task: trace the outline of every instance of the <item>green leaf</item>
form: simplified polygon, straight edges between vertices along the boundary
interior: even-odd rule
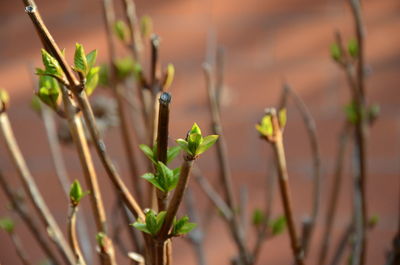
[[[70,190],[69,197],[70,195],[70,200],[72,205],[77,206],[82,198],[83,198],[84,194],[81,186],[78,180],[75,180],[71,185]]]
[[[107,237],[105,233],[101,232],[100,232],[96,234],[96,240],[99,246],[103,247],[105,245],[105,241]]]
[[[358,119],[357,117],[358,117],[356,108],[356,104],[352,102],[344,107],[344,110],[348,121],[353,124],[357,124],[356,123]]]
[[[183,235],[187,234],[197,226],[197,224],[189,222],[189,218],[186,216],[185,216],[178,220],[174,220],[173,228],[172,233],[174,236]]]
[[[198,155],[198,151],[197,151],[202,142],[203,138],[202,138],[201,134],[195,133],[193,133],[189,135],[188,140],[188,145],[189,149],[193,155]]]
[[[348,51],[351,57],[356,58],[358,57],[359,51],[359,47],[356,39],[353,39],[349,41],[348,44],[347,49],[348,47]]]
[[[190,151],[189,146],[187,141],[183,139],[177,139],[176,142],[182,150],[183,150],[190,155],[195,155]]]
[[[74,57],[74,69],[79,72],[81,72],[85,77],[88,71],[88,64],[86,56],[84,49],[82,45],[78,43],[76,43],[76,45]]]
[[[138,222],[134,222],[132,225],[132,226],[141,231],[148,234],[152,234],[151,233],[147,228],[146,224],[144,223]]]
[[[85,90],[88,96],[89,96],[93,93],[96,88],[99,81],[99,75],[100,67],[94,67],[90,69],[86,77]]]
[[[166,74],[165,80],[163,86],[165,91],[166,90],[171,86],[171,85],[174,79],[175,71],[174,65],[172,64],[168,64]]]
[[[258,226],[266,222],[266,217],[262,211],[258,209],[255,209],[252,216],[252,223],[254,226]]]
[[[272,118],[271,115],[266,114],[262,119],[260,124],[256,124],[256,128],[259,133],[263,136],[272,136],[273,132]]]
[[[146,180],[148,181],[156,187],[162,191],[166,192],[165,191],[164,188],[161,184],[160,186],[159,180],[155,177],[155,175],[151,173],[147,173],[141,176],[141,177]]]
[[[32,100],[31,98],[31,103],[30,105],[32,109],[36,112],[40,112],[41,110],[41,106],[40,99],[37,95],[33,95]]]
[[[374,215],[370,217],[368,221],[368,227],[373,228],[379,223],[379,217],[378,215]]]
[[[62,78],[64,77],[64,74],[61,67],[56,59],[49,54],[45,49],[43,49],[41,50],[42,56],[42,60],[45,67],[45,69],[44,73]]]
[[[54,109],[58,106],[57,105],[58,99],[60,94],[58,81],[54,78],[49,76],[39,76],[39,89],[37,93],[37,95],[43,103]]]
[[[118,78],[122,80],[125,79],[130,76],[134,72],[135,64],[134,60],[130,57],[129,56],[127,57],[121,58],[116,60],[115,65],[117,70],[117,74]]]
[[[145,15],[141,17],[140,22],[141,34],[143,37],[147,37],[150,36],[153,31],[153,25],[151,17],[147,15]]]
[[[12,233],[14,231],[15,225],[14,221],[10,218],[6,217],[0,219],[0,229],[1,229],[9,233]]]
[[[273,220],[270,221],[272,222],[268,225],[270,226],[272,230],[272,234],[274,235],[278,235],[283,233],[285,229],[286,225],[286,218],[284,216],[280,216]]]
[[[99,77],[99,85],[104,86],[108,86],[109,84],[109,72],[108,74],[109,68],[107,64],[103,64],[100,66]]]
[[[167,164],[171,162],[179,155],[181,148],[180,146],[173,146],[175,147],[168,148],[167,155]]]
[[[90,52],[90,53],[86,55],[86,57],[88,68],[89,69],[93,68],[96,62],[97,56],[98,55],[98,51],[96,49]]]
[[[202,135],[202,133],[200,127],[196,124],[198,123],[194,123],[189,133],[189,135],[193,134],[197,134]]]
[[[203,153],[215,144],[219,137],[219,135],[209,135],[205,137],[204,137],[202,141],[201,142],[200,146],[197,148],[196,155],[199,155]]]
[[[159,232],[164,222],[166,215],[166,211],[162,211],[158,213],[156,219],[157,226],[156,233],[158,233],[158,230]]]
[[[157,160],[156,155],[150,147],[144,144],[140,144],[142,145],[139,145],[139,147],[146,156],[155,164],[157,164]]]
[[[340,60],[342,56],[342,52],[340,46],[338,44],[334,43],[332,45],[331,43],[330,50],[331,58],[336,61],[339,61]]]
[[[114,26],[114,30],[117,36],[121,41],[126,42],[129,40],[130,31],[128,27],[124,21],[120,20],[117,20]]]
[[[285,125],[286,127],[287,119],[287,113],[286,108],[284,108],[279,111],[279,122],[281,129],[284,129]]]
[[[153,210],[149,210],[146,214],[146,219],[145,221],[147,229],[149,230],[152,235],[154,235],[158,232],[157,227],[157,221],[155,212]]]

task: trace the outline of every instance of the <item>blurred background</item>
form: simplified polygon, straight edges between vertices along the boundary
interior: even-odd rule
[[[264,0],[231,1],[225,0],[136,0],[138,16],[149,15],[153,20],[154,32],[161,36],[161,61],[164,66],[172,62],[176,69],[175,80],[171,88],[172,98],[170,132],[171,140],[183,137],[195,121],[205,132],[210,133],[210,124],[204,76],[201,65],[206,61],[213,63],[217,46],[223,47],[225,59],[225,84],[223,92],[221,115],[228,147],[236,194],[242,189],[247,189],[249,221],[254,208],[264,208],[266,178],[271,147],[261,140],[253,126],[262,116],[264,108],[276,105],[285,79],[301,95],[316,121],[318,138],[322,156],[322,197],[316,232],[312,240],[309,264],[316,264],[322,225],[325,219],[328,195],[331,187],[335,154],[338,146],[338,134],[345,118],[343,106],[349,102],[350,93],[343,73],[330,58],[329,47],[334,41],[334,30],[340,30],[346,42],[354,37],[353,21],[349,7],[345,0],[282,0],[278,1]],[[364,22],[367,30],[366,41],[366,60],[368,65],[367,90],[368,103],[380,104],[381,115],[370,131],[368,147],[368,205],[370,215],[379,215],[379,223],[369,234],[368,265],[383,264],[398,224],[400,132],[400,0],[363,0]],[[11,106],[8,112],[19,144],[30,168],[45,198],[61,227],[65,228],[68,203],[55,176],[43,125],[39,116],[30,109],[30,101],[33,93],[32,67],[41,66],[40,43],[20,1],[2,1],[0,3],[0,86],[8,91],[11,97]],[[101,0],[36,0],[43,18],[60,47],[66,47],[67,57],[71,63],[76,42],[83,43],[87,52],[98,48],[100,62],[108,61]],[[297,224],[310,213],[312,188],[310,150],[305,128],[293,104],[288,105],[288,123],[285,133],[285,144]],[[207,264],[226,264],[236,251],[226,227],[216,213],[201,219],[207,224],[204,235]],[[352,219],[351,158],[349,149],[346,156],[344,181],[340,196],[338,216],[334,225],[334,244]],[[292,260],[287,232],[266,242],[258,264],[289,264]],[[106,143],[121,172],[129,182],[119,131],[116,127],[105,135]],[[0,142],[0,168],[14,187],[21,187],[14,167],[8,155],[3,138]],[[36,265],[43,259],[42,253],[21,221],[18,221],[17,232]],[[177,239],[174,251],[175,264],[196,264],[193,249],[185,239]],[[114,201],[109,181],[95,154],[94,156],[111,223],[117,218],[112,212]],[[0,231],[0,264],[5,265],[20,265],[8,236]],[[214,184],[218,171],[214,149],[197,162],[205,175]],[[64,153],[70,179],[83,179],[74,147],[64,147]],[[192,185],[197,205],[203,215],[209,207],[206,199],[193,180]],[[4,194],[0,193],[0,216],[14,215],[10,212]],[[88,226],[91,231],[94,227],[87,199],[84,204]],[[282,214],[280,197],[275,196],[273,216]],[[118,14],[121,14],[121,1],[115,0]],[[250,236],[249,245],[254,243],[254,236]],[[253,235],[254,231],[249,227],[248,234]],[[141,166],[141,172],[145,173],[145,166]],[[120,264],[128,264],[122,258]]]

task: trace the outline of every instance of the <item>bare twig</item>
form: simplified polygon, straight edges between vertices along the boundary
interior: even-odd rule
[[[307,255],[309,246],[314,228],[320,207],[321,183],[321,157],[317,137],[315,121],[313,118],[306,105],[299,95],[286,83],[285,88],[293,98],[294,102],[302,117],[307,130],[308,135],[313,159],[313,179],[314,185],[313,190],[312,209],[310,218],[307,226],[306,233],[302,237],[302,246],[304,250],[304,255]]]
[[[195,201],[194,196],[192,191],[189,187],[186,192],[185,199],[184,197],[185,201],[186,208],[188,212],[188,215],[191,221],[198,224],[195,230],[191,231],[188,235],[187,237],[190,241],[194,247],[195,253],[196,253],[197,263],[199,265],[207,265],[206,258],[204,251],[204,242],[203,240],[204,236],[203,231],[201,228],[200,219],[198,215],[198,210],[196,206],[195,205]]]
[[[212,132],[220,136],[216,144],[217,149],[218,165],[219,165],[221,184],[224,191],[225,199],[227,204],[232,211],[237,208],[234,200],[232,180],[229,164],[228,165],[227,149],[222,130],[218,105],[215,96],[215,89],[211,75],[211,69],[208,64],[204,64],[203,67],[206,79],[206,85],[208,93],[209,106],[210,110],[212,125]],[[250,263],[250,259],[243,235],[243,230],[238,221],[237,217],[234,213],[231,220],[231,233],[239,252],[241,262],[245,265]]]
[[[352,224],[350,224],[343,232],[343,233],[339,241],[335,252],[334,253],[332,260],[329,264],[332,265],[336,265],[340,264],[341,258],[343,257],[345,250],[348,245],[354,229],[354,225]]]
[[[331,237],[333,225],[336,215],[337,207],[342,180],[343,164],[345,160],[345,155],[346,145],[348,140],[350,125],[346,122],[343,127],[340,134],[339,143],[336,159],[332,189],[328,203],[328,207],[326,213],[326,217],[324,225],[323,236],[321,247],[318,259],[318,264],[324,265],[326,260],[327,255],[330,248]]]
[[[86,265],[86,263],[83,257],[81,249],[79,243],[76,231],[76,215],[78,210],[78,206],[71,206],[69,218],[68,216],[68,231],[69,241],[73,251],[76,260],[76,264],[81,265]]]
[[[25,188],[39,215],[44,225],[52,231],[49,235],[55,244],[66,263],[70,264],[74,264],[74,260],[71,249],[69,247],[59,227],[44,201],[42,196],[28,168],[21,152],[18,146],[9,121],[7,114],[4,112],[0,114],[0,126],[9,152],[18,171]]]
[[[17,253],[17,255],[21,261],[24,265],[31,265],[33,264],[30,259],[27,253],[22,245],[21,241],[17,234],[13,231],[9,233],[9,234],[12,241]]]
[[[0,170],[0,185],[3,191],[11,203],[12,207],[17,213],[21,218],[39,245],[39,246],[43,251],[47,257],[51,260],[52,264],[61,264],[56,257],[42,233],[39,233],[40,229],[40,226],[37,221],[32,215],[32,214],[28,212],[25,206],[17,197],[16,199],[15,193],[12,189],[7,181]]]
[[[138,28],[139,27],[136,12],[136,8],[135,4],[133,0],[123,0],[124,8],[124,13],[128,22],[128,25],[130,29],[131,37],[131,41],[130,46],[131,44],[132,54],[133,54],[136,61],[140,61],[140,57],[142,48],[142,41],[140,31]]]

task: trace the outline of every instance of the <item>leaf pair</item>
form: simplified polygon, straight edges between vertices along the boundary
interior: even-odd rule
[[[151,183],[156,187],[162,191],[164,192],[168,192],[174,189],[176,186],[178,182],[180,173],[180,168],[177,168],[173,170],[169,169],[165,164],[159,161],[158,161],[156,165],[156,172],[155,174],[151,173],[146,173],[141,177],[145,179]]]
[[[257,131],[262,135],[260,136],[269,137],[270,137],[274,135],[274,130],[272,118],[272,114],[266,114],[262,119],[260,123],[255,126]],[[287,116],[286,109],[281,109],[279,112],[279,118],[278,116],[279,124],[279,125],[282,131],[286,125],[287,121]]]
[[[151,160],[154,165],[157,165],[158,158],[157,151],[157,145],[156,143],[152,149],[148,146],[144,144],[140,144],[139,147],[147,157]],[[179,146],[175,146],[167,149],[167,164],[174,160],[179,153],[180,152],[180,148]]]
[[[202,136],[201,130],[195,122],[185,139],[177,139],[176,141],[181,148],[182,149],[190,156],[194,159],[195,158],[206,151],[207,150],[216,142],[219,136],[217,135],[209,135],[205,137]]]
[[[197,225],[198,224],[189,222],[189,217],[187,216],[185,216],[181,218],[177,220],[177,219],[174,220],[173,225],[172,232],[171,232],[173,236],[179,236],[187,234],[195,228],[196,228]]]
[[[132,224],[135,228],[145,233],[155,236],[161,228],[164,222],[166,214],[166,211],[162,211],[158,214],[154,211],[150,209],[145,213],[145,222],[138,221]]]
[[[86,79],[85,90],[88,95],[91,95],[98,84],[100,67],[94,67],[97,57],[97,50],[92,51],[86,55],[84,49],[83,45],[76,43],[74,58],[74,65],[73,69]]]
[[[332,45],[331,43],[330,50],[331,58],[336,61],[338,62],[342,60],[343,54],[343,52],[341,48],[338,43],[333,43]],[[347,45],[347,49],[348,53],[351,57],[355,59],[358,57],[359,53],[359,46],[356,40],[355,39],[351,39],[348,43]]]
[[[286,225],[286,219],[284,216],[280,216],[276,218],[269,221],[268,226],[271,229],[272,235],[278,235],[283,233],[285,229]],[[257,209],[253,212],[252,220],[252,224],[256,227],[260,227],[259,226],[264,224],[268,221],[266,216],[265,215],[261,210]]]

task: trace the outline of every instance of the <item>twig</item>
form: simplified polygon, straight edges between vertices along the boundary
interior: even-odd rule
[[[346,145],[348,140],[350,127],[348,123],[346,122],[343,127],[340,134],[335,166],[332,189],[328,203],[328,207],[326,213],[326,217],[322,234],[323,236],[321,247],[318,259],[318,264],[323,265],[325,264],[327,255],[330,248],[331,237],[333,225],[336,215],[337,208],[342,180],[343,164],[345,160],[345,155]]]
[[[282,128],[278,120],[277,115],[275,109],[270,109],[268,115],[272,116],[271,117],[273,132],[271,136],[265,135],[264,139],[271,143],[275,154],[278,169],[279,183],[282,201],[285,215],[287,222],[293,255],[297,265],[304,265],[304,253],[297,235],[293,214],[292,205],[290,194],[290,190],[288,180],[288,173],[287,171],[285,154],[283,142],[283,133]]]
[[[304,227],[307,227],[306,233],[302,235],[302,246],[304,250],[304,255],[307,255],[309,246],[314,229],[316,221],[320,207],[321,183],[321,157],[318,143],[317,138],[316,127],[315,122],[306,105],[299,95],[286,83],[285,88],[293,98],[294,102],[302,117],[307,130],[313,159],[313,180],[314,184],[311,216],[308,223],[310,223]]]
[[[196,253],[197,263],[199,265],[207,265],[206,258],[204,251],[204,242],[203,240],[204,236],[203,232],[201,228],[200,219],[198,215],[198,210],[195,204],[194,196],[192,190],[188,188],[185,195],[185,205],[188,212],[189,219],[193,222],[198,224],[195,230],[194,230],[189,233],[187,238],[188,238],[194,247],[195,253]]]
[[[11,239],[13,243],[17,253],[17,255],[20,259],[23,264],[26,265],[32,265],[33,263],[31,262],[29,257],[27,253],[23,247],[21,243],[20,239],[17,234],[13,231],[9,233]]]
[[[330,263],[330,265],[336,265],[340,264],[340,261],[343,255],[353,233],[354,227],[354,226],[355,225],[351,224],[344,230],[335,252],[333,256],[332,260]]]
[[[357,94],[353,99],[356,106],[357,119],[356,126],[355,135],[357,154],[357,163],[359,174],[356,178],[355,183],[360,191],[361,216],[362,216],[361,224],[362,228],[360,229],[356,228],[356,231],[361,230],[356,234],[358,234],[355,245],[362,245],[359,247],[355,247],[354,251],[359,248],[360,252],[355,252],[354,256],[359,256],[359,264],[357,261],[358,257],[353,258],[353,265],[362,265],[366,263],[367,249],[367,238],[368,222],[367,191],[366,187],[367,179],[366,165],[367,161],[367,154],[366,145],[368,125],[367,117],[363,113],[366,107],[365,79],[364,50],[364,29],[362,21],[361,7],[360,0],[349,0],[349,1],[353,15],[357,40],[358,49],[357,62]]]
[[[83,257],[80,247],[76,231],[76,215],[78,210],[78,206],[71,206],[70,210],[70,214],[68,218],[68,231],[69,241],[75,256],[76,262],[77,265],[86,265],[86,263]]]
[[[0,185],[4,193],[8,199],[11,203],[13,208],[21,218],[27,227],[36,240],[40,247],[48,258],[51,260],[52,264],[61,264],[56,257],[42,233],[39,233],[40,229],[40,226],[37,221],[27,210],[21,201],[16,198],[15,193],[10,186],[7,181],[0,170]]]
[[[132,148],[132,144],[133,140],[129,131],[126,114],[124,110],[122,95],[122,86],[118,83],[116,75],[117,71],[115,63],[116,61],[116,55],[115,46],[112,29],[115,22],[115,16],[113,4],[113,0],[103,0],[103,14],[105,25],[107,40],[109,56],[110,72],[110,84],[115,87],[112,88],[114,98],[116,99],[117,103],[118,114],[120,118],[121,129],[121,137],[123,140],[123,144],[128,162],[132,180],[133,180],[135,193],[138,199],[139,206],[142,202],[143,196],[142,189],[140,183],[139,173],[135,159],[134,152]],[[85,96],[81,98],[85,101]]]
[[[232,180],[232,177],[228,163],[227,150],[226,143],[225,143],[220,120],[220,115],[217,103],[215,97],[215,90],[211,76],[211,70],[209,64],[204,64],[203,67],[206,79],[206,84],[208,95],[209,105],[212,123],[212,130],[214,134],[220,135],[219,139],[216,143],[218,162],[220,173],[219,175],[221,180],[222,188],[223,188],[226,202],[230,209],[233,210],[237,208],[234,200]],[[244,265],[249,264],[250,260],[249,254],[246,247],[243,235],[243,231],[238,222],[237,217],[234,213],[231,220],[231,234],[234,239],[240,255],[240,259]]]
[[[142,48],[142,41],[141,37],[140,30],[138,30],[138,21],[136,13],[136,7],[134,1],[130,0],[123,0],[125,15],[127,20],[131,35],[131,41],[130,46],[131,44],[132,54],[133,54],[136,61],[140,61],[140,56]]]
[[[65,240],[64,236],[62,235],[61,231],[48,208],[28,168],[21,152],[18,146],[9,121],[7,114],[4,112],[0,114],[0,126],[9,152],[18,171],[25,188],[39,215],[43,224],[51,230],[50,237],[56,245],[65,262],[69,264],[74,264],[72,252]]]
[[[157,148],[157,157],[158,161],[160,161],[165,164],[167,163],[168,137],[169,115],[169,105],[171,101],[171,96],[168,92],[163,92],[159,98],[159,112],[158,117]],[[164,192],[158,189],[157,190],[158,211],[162,211],[166,209],[167,205],[168,196],[168,192]]]

